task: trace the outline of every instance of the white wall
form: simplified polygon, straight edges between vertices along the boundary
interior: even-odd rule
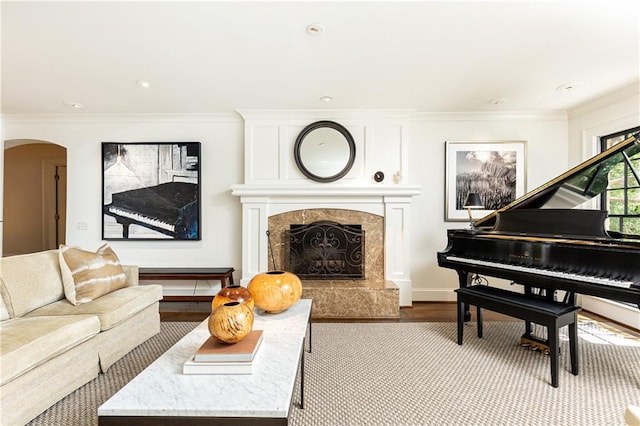
[[[244,181],[243,120],[235,116],[199,115],[177,116],[130,116],[117,117],[4,117],[4,139],[36,139],[50,141],[66,147],[68,151],[68,198],[67,243],[90,249],[101,245],[101,164],[100,141],[202,141],[202,195],[203,241],[166,243],[137,241],[111,243],[124,262],[147,266],[234,266],[241,277],[241,205],[237,198],[230,195],[230,186]],[[457,287],[456,272],[437,267],[436,253],[446,247],[446,228],[467,227],[465,223],[444,223],[444,143],[448,140],[527,140],[527,188],[531,189],[567,170],[567,120],[563,113],[539,114],[415,114],[409,125],[409,177],[406,183],[422,186],[422,194],[413,200],[411,244],[412,257],[413,300],[454,300],[452,289]],[[88,222],[88,230],[76,229],[79,222]]]
[[[636,83],[569,111],[569,142],[570,164],[574,165],[593,156],[599,152],[598,137],[635,127],[640,126],[640,84]],[[584,296],[580,298],[579,302],[584,309],[594,312],[640,330],[640,314],[637,309],[607,300]]]
[[[231,266],[241,270],[240,236],[241,232],[241,207],[238,199],[230,194],[231,185],[242,181],[243,173],[243,122],[237,114],[227,115],[182,115],[160,116],[138,115],[116,116],[37,116],[31,117],[3,116],[4,140],[21,139],[33,139],[53,142],[67,148],[68,182],[67,244],[93,250],[101,245],[102,204],[101,193],[102,183],[101,142],[167,142],[198,141],[202,143],[202,241],[151,242],[147,241],[110,241],[122,262],[144,266]],[[78,229],[81,222],[89,225],[87,229]]]
[[[422,185],[421,194],[413,200],[411,247],[413,261],[411,273],[413,284],[413,301],[455,301],[453,289],[459,287],[456,271],[437,267],[436,253],[445,249],[447,242],[446,228],[468,228],[468,223],[444,221],[445,201],[445,141],[527,140],[527,192],[546,182],[567,170],[568,153],[567,142],[567,118],[564,112],[557,113],[503,114],[463,113],[457,114],[415,114],[409,128],[409,168],[411,172],[410,184]],[[492,283],[499,285],[503,284],[492,278]]]
[[[4,139],[36,139],[50,141],[66,147],[68,155],[68,200],[67,243],[95,250],[101,243],[101,164],[100,141],[144,141],[200,141],[202,145],[202,204],[203,227],[202,241],[161,243],[143,241],[111,242],[123,262],[147,266],[234,266],[241,277],[241,205],[239,199],[230,195],[230,186],[244,182],[243,123],[239,116],[214,115],[160,116],[131,115],[112,117],[4,117]],[[408,168],[410,172],[406,184],[422,186],[421,194],[412,200],[411,236],[413,300],[420,301],[454,300],[453,289],[457,287],[457,277],[454,271],[437,267],[436,253],[446,247],[446,228],[467,227],[466,223],[444,221],[444,188],[445,140],[485,141],[490,140],[527,140],[527,190],[533,189],[568,169],[567,121],[565,113],[525,114],[439,114],[415,113],[408,126]],[[76,229],[79,222],[88,222],[88,230]]]

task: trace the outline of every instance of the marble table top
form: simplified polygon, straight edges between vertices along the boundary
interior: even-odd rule
[[[261,417],[284,418],[288,416],[308,323],[310,319],[311,299],[301,299],[294,306],[279,314],[268,314],[256,308],[254,329],[263,329],[264,340],[254,360],[253,374],[232,375],[186,375],[181,372],[183,364],[209,336],[206,319],[97,409],[99,416],[182,416],[205,417]]]

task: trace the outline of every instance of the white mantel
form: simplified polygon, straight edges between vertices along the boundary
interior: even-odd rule
[[[272,185],[233,185],[231,194],[240,197],[243,211],[242,258],[243,272],[242,283],[245,284],[257,273],[269,270],[268,241],[266,233],[270,216],[290,211],[305,209],[334,208],[361,211],[384,216],[384,239],[385,279],[392,281],[400,288],[400,306],[412,306],[412,287],[410,275],[410,247],[409,240],[410,206],[412,198],[420,193],[420,187],[400,184],[390,185],[349,186],[335,184],[321,185],[298,185],[285,187]]]
[[[310,199],[318,197],[322,198],[323,202],[327,202],[326,197],[331,197],[352,198],[354,202],[358,203],[368,199],[368,197],[373,197],[377,199],[381,197],[411,197],[419,194],[420,190],[420,186],[414,186],[401,184],[395,185],[370,185],[366,186],[342,185],[339,183],[325,184],[291,185],[286,186],[266,185],[236,185],[232,186],[232,195],[243,197],[260,197],[266,194],[273,197],[283,198],[290,197]]]

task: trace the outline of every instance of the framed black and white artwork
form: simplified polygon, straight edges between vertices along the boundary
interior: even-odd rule
[[[201,146],[199,142],[173,142],[169,143],[137,142],[132,143],[110,142],[102,142],[102,177],[103,185],[102,208],[103,215],[102,236],[103,240],[201,240],[201,179],[200,172]]]
[[[510,203],[526,193],[526,141],[447,141],[445,145],[446,156],[445,175],[445,221],[469,221],[468,211],[463,207],[469,193],[477,193],[482,203],[482,208],[473,210],[474,219],[480,218]]]

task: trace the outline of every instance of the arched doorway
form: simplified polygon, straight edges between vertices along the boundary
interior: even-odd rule
[[[28,253],[55,248],[60,244],[65,242],[66,228],[66,169],[67,155],[66,148],[50,142],[38,140],[12,140],[4,142],[4,173],[3,200],[4,214],[2,252],[3,256]]]

